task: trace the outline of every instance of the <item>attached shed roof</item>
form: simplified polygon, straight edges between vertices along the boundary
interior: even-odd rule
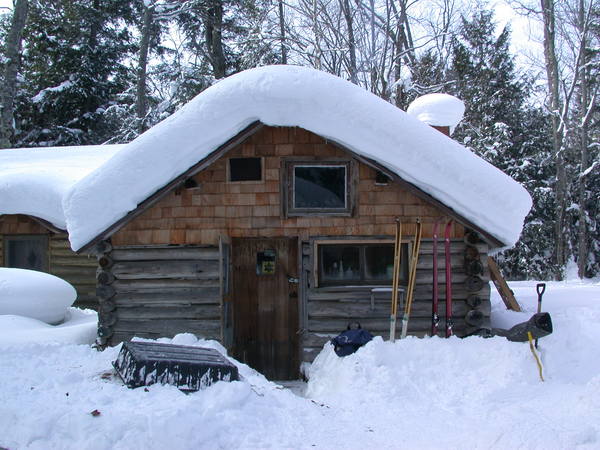
[[[21,149],[8,149],[0,150],[0,214],[23,214],[32,216],[43,220],[62,230],[66,230],[66,222],[62,206],[62,199],[66,192],[78,181],[115,154],[124,145],[107,145],[103,146],[52,147]]]

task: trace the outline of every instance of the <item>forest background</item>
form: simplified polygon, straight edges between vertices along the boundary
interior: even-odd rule
[[[173,112],[219,79],[246,69],[269,64],[293,64],[313,67],[352,81],[404,110],[417,96],[442,91],[463,99],[467,113],[452,137],[520,182],[530,191],[534,203],[517,246],[496,256],[506,277],[510,279],[562,279],[568,264],[577,264],[579,277],[600,276],[600,0],[511,0],[511,7],[531,25],[532,36],[519,32],[519,40],[528,40],[540,50],[515,54],[511,49],[511,27],[498,25],[493,3],[445,0],[14,0],[11,7],[0,8],[0,148],[126,143]]]

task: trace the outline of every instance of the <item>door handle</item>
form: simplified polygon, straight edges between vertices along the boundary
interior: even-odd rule
[[[299,279],[294,277],[288,276],[288,282],[291,283],[295,284],[299,284]]]

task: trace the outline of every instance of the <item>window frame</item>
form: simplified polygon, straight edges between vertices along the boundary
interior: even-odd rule
[[[366,247],[375,247],[387,245],[394,246],[394,239],[383,238],[381,239],[315,239],[313,247],[313,272],[316,287],[320,288],[349,286],[364,287],[370,287],[391,286],[392,280],[380,280],[366,279],[365,275],[366,267]],[[336,246],[359,247],[360,280],[323,281],[322,268],[323,261],[321,248],[324,246]],[[400,285],[405,285],[407,281],[402,277],[403,273],[408,276],[408,263],[411,251],[411,239],[402,239],[401,246],[407,250],[403,253]]]
[[[356,183],[358,182],[356,161],[349,159],[329,158],[327,159],[288,159],[284,161],[284,166],[282,183],[283,187],[282,192],[282,199],[283,213],[284,217],[315,216],[328,216],[351,217],[355,214],[356,194]],[[345,167],[345,208],[298,208],[294,206],[295,196],[295,167]]]
[[[264,158],[259,156],[232,156],[227,158],[226,169],[226,179],[227,183],[242,184],[250,184],[263,183],[265,180],[265,165]],[[260,162],[261,179],[257,180],[231,180],[231,159],[258,159]]]
[[[41,271],[46,272],[48,271],[49,263],[49,240],[47,235],[36,234],[20,235],[12,235],[8,234],[3,236],[3,263],[4,267],[14,267],[9,265],[9,250],[10,242],[27,241],[36,241],[40,243],[42,253],[41,257],[42,263]]]

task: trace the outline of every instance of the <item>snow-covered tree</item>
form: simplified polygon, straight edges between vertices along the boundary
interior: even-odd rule
[[[122,1],[107,2],[51,0],[43,3],[32,2],[28,21],[24,33],[23,70],[23,81],[19,99],[16,142],[17,146],[84,144],[104,142],[112,133],[103,117],[104,111],[115,103],[116,95],[127,87],[127,78],[131,76],[123,62],[132,53],[131,37],[125,21],[129,19],[131,11],[128,2]]]
[[[463,18],[461,31],[454,41],[451,74],[453,81],[451,92],[467,102],[465,116],[454,136],[478,154],[520,182],[528,189],[534,200],[534,205],[526,221],[523,235],[516,247],[498,258],[506,275],[512,278],[539,277],[544,278],[551,274],[553,241],[552,233],[554,197],[550,180],[552,163],[549,128],[546,124],[547,118],[542,112],[528,105],[528,80],[518,72],[509,49],[511,33],[507,27],[497,35],[492,13],[488,11],[476,12],[470,19]]]

